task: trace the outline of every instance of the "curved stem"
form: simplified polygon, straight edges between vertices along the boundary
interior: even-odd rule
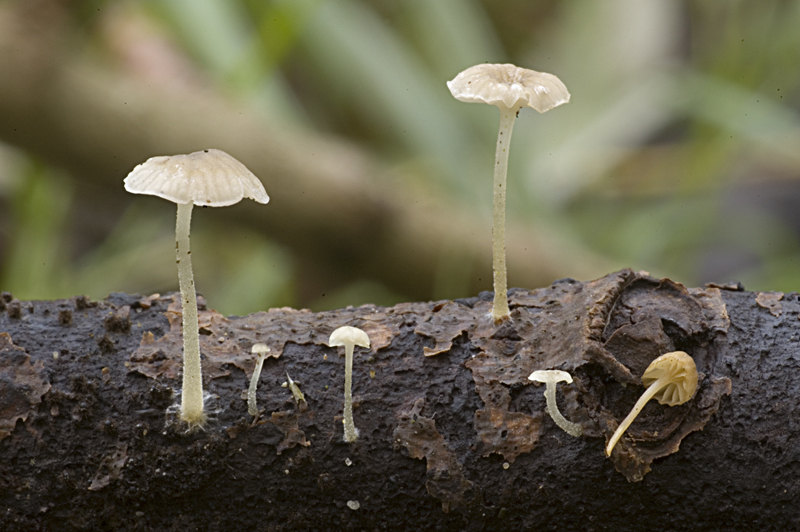
[[[354,344],[349,344],[345,346],[346,352],[345,392],[344,419],[343,418],[344,427],[344,440],[349,443],[355,442],[357,438],[358,433],[355,427],[352,412],[352,395],[351,391],[352,385],[352,372]]]
[[[549,382],[546,386],[545,393],[547,408],[547,410],[553,420],[562,430],[575,437],[580,437],[582,434],[582,427],[579,425],[571,422],[564,417],[560,412],[557,405],[556,396],[556,390],[557,384],[554,382]]]
[[[507,280],[505,234],[505,212],[508,157],[511,137],[518,109],[500,107],[500,123],[496,148],[494,174],[493,215],[493,262],[494,300],[492,312],[492,319],[496,324],[511,318],[507,298]]]
[[[669,382],[669,376],[665,376],[658,379],[652,383],[637,401],[630,412],[621,423],[606,446],[606,455],[609,456],[618,441],[649,400],[666,384]]]
[[[248,391],[248,413],[254,417],[258,415],[258,411],[256,397],[257,386],[263,366],[265,358],[264,354],[259,354],[257,358]]]
[[[192,208],[192,203],[178,204],[176,226],[176,256],[182,304],[183,354],[183,373],[180,417],[192,426],[202,425],[205,421],[203,406],[202,374],[200,358],[196,296],[193,277],[189,239]]]

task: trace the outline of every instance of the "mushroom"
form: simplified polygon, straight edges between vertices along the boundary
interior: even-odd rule
[[[368,336],[363,330],[349,326],[344,326],[335,330],[331,335],[328,344],[331,347],[344,346],[346,358],[345,379],[345,392],[344,415],[343,421],[344,427],[344,440],[349,443],[355,442],[358,436],[358,432],[354,425],[352,410],[352,370],[354,345],[370,348],[370,341]]]
[[[557,425],[566,432],[572,436],[579,437],[582,435],[582,426],[571,422],[564,417],[560,412],[557,405],[556,396],[556,391],[557,383],[563,381],[569,383],[573,382],[571,375],[565,371],[557,370],[536,370],[529,376],[529,380],[546,384],[545,395],[548,413]]]
[[[256,362],[251,379],[247,397],[248,405],[248,413],[255,417],[258,415],[258,411],[256,399],[256,391],[258,382],[263,365],[264,360],[269,356],[270,349],[266,344],[260,343],[252,345],[251,352],[257,354]]]
[[[610,456],[613,449],[618,441],[649,400],[653,398],[657,399],[659,403],[674,406],[684,404],[694,396],[697,388],[698,375],[695,363],[689,355],[682,351],[675,351],[660,356],[651,362],[642,377],[642,385],[648,387],[635,404],[633,408],[617,428],[605,449],[606,455]]]
[[[500,123],[496,150],[494,172],[493,258],[494,300],[491,316],[495,324],[511,319],[507,299],[507,279],[505,253],[505,205],[508,150],[515,120],[521,108],[528,106],[541,113],[570,101],[570,95],[564,84],[554,75],[521,68],[511,64],[481,64],[466,69],[446,84],[453,96],[460,101],[496,105],[500,110]]]
[[[185,155],[153,157],[134,168],[124,181],[127,192],[159,196],[177,204],[176,239],[176,249],[179,283],[181,292],[184,360],[180,418],[188,423],[191,428],[202,426],[205,422],[198,328],[196,297],[192,270],[189,240],[192,205],[215,207],[232,205],[247,197],[265,205],[269,198],[262,184],[243,164],[223,151],[208,149]]]

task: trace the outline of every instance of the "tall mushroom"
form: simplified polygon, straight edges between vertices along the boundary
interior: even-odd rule
[[[608,457],[618,441],[649,400],[653,398],[657,399],[659,403],[674,406],[683,404],[693,397],[697,389],[698,375],[694,359],[681,350],[664,354],[653,360],[642,376],[642,384],[648,387],[635,404],[631,411],[620,424],[606,446],[605,452]]]
[[[344,326],[337,329],[331,334],[328,345],[332,347],[341,346],[345,347],[346,360],[345,377],[345,397],[343,423],[344,425],[344,440],[349,443],[355,442],[358,436],[358,432],[354,425],[352,410],[352,370],[354,346],[358,345],[366,348],[370,348],[370,341],[368,336],[363,330],[349,326]]]
[[[453,96],[460,101],[496,105],[500,110],[500,125],[496,149],[494,174],[493,229],[493,256],[494,302],[491,315],[495,324],[511,319],[507,299],[507,281],[505,251],[505,208],[508,150],[515,120],[522,107],[532,107],[541,114],[569,101],[571,96],[564,84],[554,75],[521,68],[511,64],[481,64],[466,69],[446,84]]]
[[[135,167],[124,180],[125,189],[130,193],[154,195],[177,203],[176,238],[176,259],[181,293],[184,359],[180,417],[189,424],[190,428],[201,426],[205,423],[196,298],[191,262],[191,254],[189,241],[192,206],[222,207],[232,205],[244,198],[249,198],[263,204],[268,202],[269,198],[261,182],[240,162],[223,151],[211,148],[186,155],[164,156],[154,157]]]

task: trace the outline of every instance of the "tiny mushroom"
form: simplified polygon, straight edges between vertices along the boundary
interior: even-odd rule
[[[248,405],[248,413],[254,417],[258,415],[256,396],[257,385],[259,380],[265,358],[269,355],[270,349],[266,344],[260,343],[252,345],[251,352],[257,354],[257,357],[253,373],[251,379],[247,397]]]
[[[184,360],[180,417],[192,428],[203,426],[207,417],[204,412],[196,298],[191,262],[191,254],[189,242],[191,215],[193,206],[221,207],[235,204],[245,197],[266,204],[269,198],[261,182],[240,162],[223,151],[211,148],[185,155],[153,157],[134,168],[124,180],[125,189],[130,193],[154,195],[177,203],[176,238],[176,248],[179,283],[181,292]]]
[[[569,383],[573,382],[571,375],[565,371],[557,370],[539,370],[534,372],[529,376],[529,380],[546,384],[545,395],[548,413],[557,425],[566,432],[572,436],[579,437],[583,434],[581,425],[571,422],[564,417],[558,409],[556,398],[556,391],[557,383],[563,381]]]
[[[642,377],[642,384],[648,387],[635,404],[632,410],[620,424],[606,446],[605,452],[609,457],[620,438],[650,399],[655,398],[661,404],[672,406],[684,404],[693,397],[697,389],[698,375],[696,366],[691,356],[682,351],[675,351],[660,356],[651,362]]]
[[[363,330],[349,326],[344,326],[335,330],[331,335],[328,343],[330,347],[344,346],[346,358],[345,379],[345,392],[344,415],[343,423],[344,425],[344,440],[349,443],[355,442],[358,436],[358,432],[354,425],[352,410],[352,370],[354,346],[357,345],[366,348],[370,348],[370,341],[368,336]]]
[[[507,286],[505,250],[505,208],[508,150],[515,120],[522,107],[532,107],[541,114],[569,101],[571,96],[564,84],[555,75],[521,68],[511,64],[481,64],[468,68],[446,83],[454,97],[462,102],[484,103],[496,106],[500,109],[500,123],[494,167],[493,238],[494,303],[491,315],[494,322],[498,323],[510,319],[510,312],[507,300]]]

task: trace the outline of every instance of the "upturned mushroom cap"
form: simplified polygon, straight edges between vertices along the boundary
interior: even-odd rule
[[[447,85],[454,97],[461,101],[475,103],[485,103],[499,107],[514,108],[529,106],[541,114],[570,101],[570,94],[559,78],[552,74],[521,68],[511,64],[481,64],[469,68],[457,75],[452,81],[448,81]]]
[[[366,348],[370,347],[370,341],[368,336],[363,330],[350,326],[343,326],[335,330],[331,335],[328,343],[330,347],[353,345],[357,345]]]
[[[232,205],[247,197],[265,205],[270,200],[260,180],[239,161],[223,151],[215,149],[208,149],[184,155],[164,156],[153,157],[134,168],[124,180],[125,188],[130,193],[154,195],[179,204],[193,203],[198,206],[220,207]]]
[[[642,383],[646,388],[663,376],[669,376],[670,382],[653,396],[659,403],[674,406],[687,402],[696,393],[698,378],[697,370],[693,359],[687,353],[680,351],[663,354],[651,362],[642,377]]]
[[[536,370],[529,376],[529,380],[544,383],[557,383],[563,381],[569,383],[573,382],[571,375],[567,372],[559,370]]]

